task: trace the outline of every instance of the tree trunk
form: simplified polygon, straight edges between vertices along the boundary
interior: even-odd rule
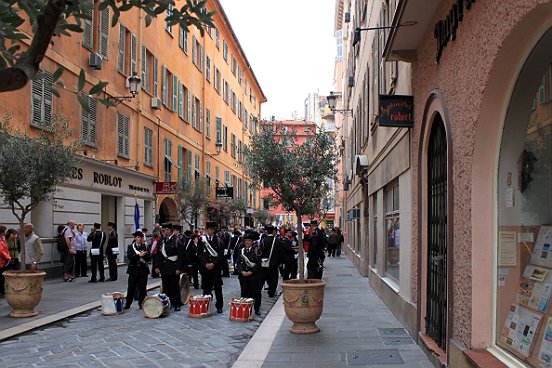
[[[19,231],[21,246],[20,256],[21,260],[21,269],[22,271],[26,271],[26,239],[24,231],[24,218],[21,218],[19,225]]]
[[[302,215],[298,212],[300,211],[296,211],[297,219],[297,230],[298,234],[299,252],[299,279],[301,283],[303,283],[305,279],[304,264],[304,255],[303,236],[302,219]]]

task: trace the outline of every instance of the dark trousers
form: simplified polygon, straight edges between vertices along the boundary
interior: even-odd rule
[[[126,299],[125,306],[130,307],[134,299],[136,292],[138,295],[138,302],[141,309],[142,303],[146,296],[146,290],[147,284],[148,274],[141,274],[137,275],[128,275],[128,286]]]
[[[341,255],[341,251],[342,243],[340,243],[337,247],[336,251],[336,255],[339,257]]]
[[[63,265],[63,273],[65,274],[69,274],[69,275],[73,274],[74,266],[74,255],[72,254],[68,251],[61,253],[61,258]]]
[[[222,274],[223,277],[228,277],[230,276],[229,271],[229,267],[228,260],[229,256],[228,256],[223,257],[223,258],[221,266]]]
[[[79,276],[86,277],[87,275],[87,266],[86,251],[82,250],[84,251],[77,251],[75,257],[75,276]]]
[[[188,267],[187,269],[187,273],[190,279],[190,283],[192,283],[195,289],[199,288],[199,274],[198,265],[194,263],[194,264]]]
[[[328,244],[328,256],[333,256],[335,257],[338,245],[334,245]]]
[[[323,269],[323,267],[318,267],[318,264],[314,265],[309,262],[307,266],[307,278],[310,279],[322,279]]]
[[[283,264],[280,268],[280,274],[281,276],[283,281],[289,280],[291,279],[295,279],[297,275],[297,263],[294,259],[293,261],[288,261],[284,263]],[[294,274],[294,277],[292,277],[292,274]]]
[[[117,266],[117,255],[107,255],[109,271],[109,278],[113,281],[117,280],[118,275]]]
[[[267,268],[262,268],[263,276],[264,276],[264,280],[262,284],[264,285],[264,282],[266,282],[268,286],[268,295],[271,297],[275,296],[279,276],[278,271],[278,266],[274,265],[275,266],[271,266]]]
[[[222,309],[223,307],[222,280],[220,274],[220,268],[218,271],[209,273],[205,272],[201,272],[202,280],[203,295],[211,295],[214,288],[216,299],[216,303],[215,305],[217,309]]]
[[[104,268],[103,255],[98,255],[96,256],[92,255],[90,256],[91,264],[91,280],[93,281],[97,280],[96,275],[97,273],[97,269],[99,272],[99,279],[100,281],[104,281]]]
[[[254,298],[254,310],[259,312],[261,303],[261,294],[262,284],[260,279],[252,279],[251,277],[247,277],[239,276],[239,279],[241,291],[241,297],[248,298]]]
[[[179,307],[183,306],[180,294],[179,283],[179,278],[176,274],[164,275],[162,273],[162,277],[163,293],[169,297],[171,306],[175,307]]]

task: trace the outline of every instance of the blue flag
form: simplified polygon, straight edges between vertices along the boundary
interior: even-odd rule
[[[139,230],[140,228],[140,213],[139,206],[137,202],[135,202],[134,214],[134,218],[135,230]]]

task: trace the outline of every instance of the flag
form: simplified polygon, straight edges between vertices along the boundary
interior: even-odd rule
[[[140,230],[140,213],[139,206],[137,201],[135,201],[134,216],[135,231],[136,230]]]

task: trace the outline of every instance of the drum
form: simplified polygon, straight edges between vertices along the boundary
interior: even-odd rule
[[[252,318],[252,311],[254,304],[254,299],[250,298],[232,298],[230,302],[230,308],[229,319],[234,321],[243,322],[249,322]]]
[[[168,316],[170,309],[170,299],[164,294],[159,293],[145,298],[142,305],[142,309],[145,317],[150,318],[158,318],[162,316]]]
[[[211,314],[210,310],[211,304],[211,296],[209,295],[203,296],[199,295],[195,295],[189,299],[189,317],[196,318],[208,318]]]
[[[180,293],[182,304],[184,305],[188,304],[188,303],[190,296],[190,284],[188,275],[184,274],[180,275],[179,283]]]
[[[101,299],[102,315],[109,316],[113,316],[125,313],[124,312],[123,308],[124,302],[124,293],[118,292],[108,293],[102,295]]]

